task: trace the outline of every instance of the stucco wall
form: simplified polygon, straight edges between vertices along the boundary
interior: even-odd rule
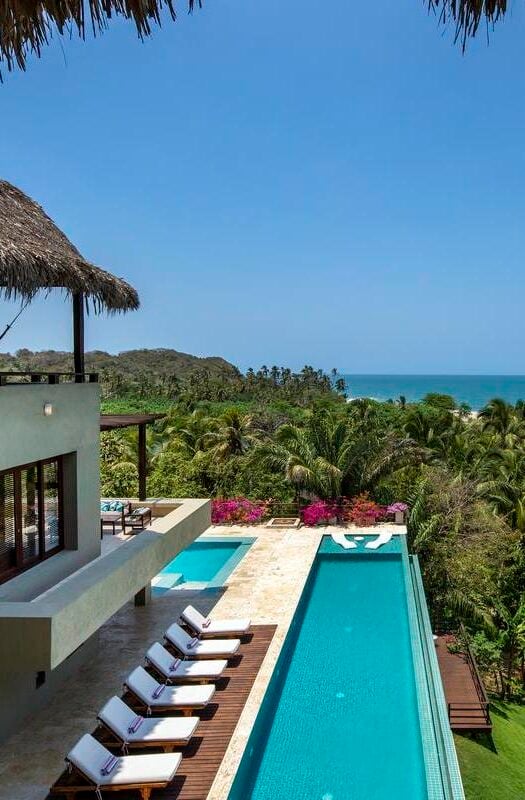
[[[210,526],[210,500],[187,499],[178,501],[178,507],[168,515],[154,521],[150,527],[108,554],[95,560],[29,602],[0,602],[0,675],[15,674],[24,669],[45,670],[54,669],[70,655],[109,618],[138,592],[176,555]]]
[[[67,455],[64,465],[64,496],[65,549],[0,586],[0,739],[12,732],[26,715],[49,702],[66,677],[89,653],[99,627],[148,583],[162,567],[210,525],[210,502],[205,500],[172,500],[159,510],[168,514],[154,520],[149,529],[135,536],[114,551],[100,559],[99,468],[99,428],[100,396],[97,384],[66,384],[57,386],[27,385],[0,387],[0,471],[58,455]],[[36,688],[37,671],[45,672],[45,684]],[[43,416],[44,403],[52,403],[53,415]]]
[[[0,470],[63,454],[73,454],[66,460],[64,477],[69,491],[68,513],[65,517],[65,550],[0,586],[0,601],[28,601],[98,556],[100,551],[99,510],[99,434],[100,390],[98,384],[65,384],[61,385],[12,385],[0,387]],[[52,403],[53,415],[43,416],[44,403]]]
[[[153,522],[151,528],[135,536],[113,551],[95,560],[30,602],[0,602],[0,741],[12,733],[28,714],[52,701],[53,693],[58,690],[70,673],[89,657],[98,628],[152,579],[163,566],[210,526],[211,504],[209,500],[191,499],[173,501],[174,510]],[[36,677],[39,670],[45,671],[46,683],[40,689],[36,689]]]
[[[37,672],[33,670],[22,670],[14,674],[3,675],[0,671],[0,743],[6,739],[22,725],[24,721],[36,714],[40,709],[48,705],[52,715],[52,704],[55,693],[60,690],[69,677],[73,674],[96,653],[98,641],[98,632],[56,669],[45,673],[45,682],[37,688]],[[3,792],[0,788],[0,798]]]

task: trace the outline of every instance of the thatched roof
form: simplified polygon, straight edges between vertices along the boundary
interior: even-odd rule
[[[151,34],[153,24],[161,25],[161,12],[166,9],[172,19],[176,18],[174,0],[70,0],[23,0],[1,0],[0,5],[0,62],[4,61],[10,71],[16,65],[25,70],[27,54],[33,52],[39,57],[43,46],[48,44],[54,32],[71,34],[75,29],[81,38],[85,37],[86,19],[94,34],[105,29],[112,17],[122,16],[135,22],[138,36],[142,39]],[[475,36],[481,23],[494,24],[507,10],[507,0],[425,0],[429,8],[437,12],[442,22],[454,25],[457,39],[461,40],[464,47],[468,37]],[[202,0],[187,0],[190,13],[196,4],[201,8]]]
[[[1,0],[0,5],[0,61],[4,61],[11,70],[16,64],[24,70],[27,55],[30,51],[40,56],[42,47],[48,43],[54,32],[71,34],[75,29],[80,37],[84,39],[86,24],[90,26],[94,34],[107,28],[109,20],[113,17],[122,16],[135,22],[139,37],[143,39],[151,34],[152,24],[161,24],[161,11],[166,8],[173,20],[176,16],[174,0],[69,0],[23,0]],[[189,12],[197,2],[200,7],[202,0],[188,0]]]
[[[139,299],[137,293],[130,285],[86,261],[74,246],[45,213],[42,208],[16,187],[5,181],[0,180],[0,297],[31,299],[38,291],[53,288],[62,288],[71,295],[82,291],[97,312],[104,309],[113,312],[122,312],[139,308]]]
[[[446,24],[450,23],[455,27],[456,39],[461,41],[464,48],[468,38],[475,36],[481,23],[491,26],[507,12],[507,0],[428,0],[429,8],[435,10],[439,15],[441,21]]]

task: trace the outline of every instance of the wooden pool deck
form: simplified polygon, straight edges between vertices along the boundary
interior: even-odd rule
[[[223,677],[217,683],[216,700],[206,709],[198,713],[201,721],[195,735],[187,746],[175,750],[182,753],[182,760],[174,781],[165,789],[152,791],[151,800],[205,800],[213,783],[256,677],[276,630],[276,625],[257,625],[252,627],[250,636],[241,644],[240,655],[226,669]],[[72,777],[65,771],[56,783],[61,791],[49,793],[48,800],[64,799],[64,793],[72,782]],[[119,791],[117,800],[137,800],[137,791]],[[77,794],[79,799],[95,797],[95,791],[82,791]],[[104,797],[117,797],[117,792],[108,792]],[[131,705],[130,698],[126,695],[125,700]],[[152,752],[150,748],[143,752]],[[78,777],[74,781],[78,786]],[[142,752],[134,749],[134,753]]]
[[[450,725],[453,731],[490,732],[492,728],[490,717],[487,697],[473,658],[469,652],[450,652],[449,645],[456,645],[456,637],[452,634],[445,634],[439,636],[436,642],[436,651],[447,704]]]

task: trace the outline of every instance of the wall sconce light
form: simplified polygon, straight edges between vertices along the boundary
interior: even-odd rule
[[[44,403],[43,410],[43,415],[47,417],[52,416],[54,411],[53,406],[51,403]]]

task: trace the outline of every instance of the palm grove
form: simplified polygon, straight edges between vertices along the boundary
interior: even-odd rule
[[[109,379],[105,385],[105,411],[163,410],[167,416],[148,432],[148,493],[153,496],[187,496],[240,497],[284,503],[303,503],[314,498],[329,500],[366,494],[381,505],[403,500],[409,507],[409,546],[420,558],[429,605],[435,624],[464,622],[489,686],[503,696],[521,697],[525,692],[525,584],[523,555],[525,540],[525,404],[513,406],[495,398],[475,418],[446,395],[428,395],[421,403],[409,404],[403,399],[382,403],[370,400],[345,401],[343,383],[334,370],[331,376],[306,366],[299,374],[276,366],[245,374],[210,375],[207,371],[193,371],[182,381],[154,386],[139,380],[116,389]],[[136,436],[132,429],[102,434],[102,489],[105,496],[136,495]]]

